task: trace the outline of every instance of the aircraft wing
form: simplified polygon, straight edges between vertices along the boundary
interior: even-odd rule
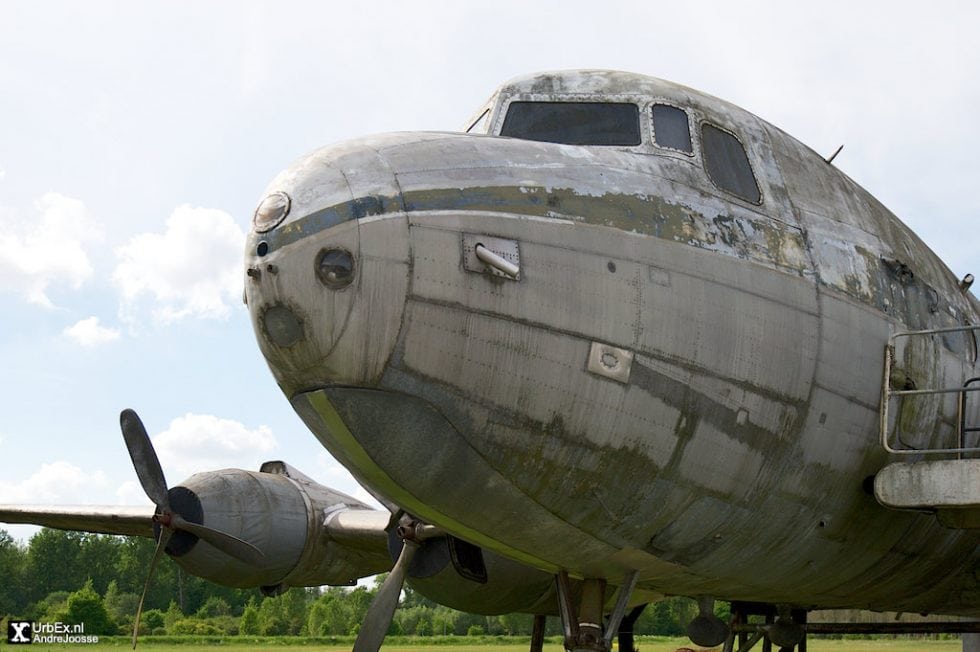
[[[0,523],[23,524],[33,524],[57,529],[153,538],[152,517],[155,511],[153,506],[94,506],[86,505],[74,506],[52,505],[8,505],[0,504]]]

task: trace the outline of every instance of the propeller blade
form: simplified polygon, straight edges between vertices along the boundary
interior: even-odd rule
[[[172,535],[172,531],[164,527],[160,527],[160,536],[149,568],[148,573],[140,599],[135,617],[132,644],[134,650],[137,644],[137,638],[143,605],[157,565],[165,547],[169,541]]]
[[[353,648],[353,652],[378,652],[389,628],[399,601],[400,594],[411,562],[420,545],[415,542],[406,540],[396,563],[376,595],[363,621]]]
[[[239,560],[251,565],[261,565],[265,555],[253,545],[234,536],[206,526],[188,521],[178,514],[171,514],[170,523],[173,528],[186,531],[197,536],[204,541],[225,553]]]
[[[169,511],[169,502],[167,486],[161,465],[145,428],[136,412],[130,409],[125,409],[120,416],[120,424],[127,448],[137,475],[146,494],[155,505],[162,511]]]

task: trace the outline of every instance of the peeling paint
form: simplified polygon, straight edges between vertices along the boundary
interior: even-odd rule
[[[697,152],[687,161],[647,144],[632,150],[572,147],[480,136],[406,133],[358,141],[319,153],[330,183],[304,178],[318,160],[315,155],[278,182],[296,189],[296,211],[267,241],[281,274],[251,284],[249,308],[260,317],[263,301],[289,301],[317,324],[341,313],[348,323],[317,335],[306,363],[262,343],[286,394],[324,385],[349,394],[344,417],[372,448],[371,459],[413,506],[437,516],[474,540],[549,570],[552,565],[613,577],[627,549],[656,558],[642,578],[645,589],[743,599],[834,605],[849,600],[881,608],[976,609],[948,596],[969,594],[962,571],[980,558],[975,537],[945,530],[932,517],[886,511],[860,485],[888,461],[876,441],[882,346],[892,330],[977,318],[976,305],[960,293],[941,263],[908,229],[850,180],[790,137],[730,105],[675,85],[646,80],[633,91],[666,98],[743,137],[764,198],[756,207],[721,193],[706,177]],[[301,250],[307,258],[346,225],[353,232],[369,223],[378,228],[359,245],[378,252],[387,236],[398,240],[400,255],[369,257],[349,295],[338,298],[312,292],[310,259],[283,266],[281,259]],[[487,234],[520,243],[522,279],[505,283],[464,271],[461,233]],[[897,352],[908,374],[929,383],[954,383],[977,370],[964,345],[911,345]],[[636,76],[582,73],[516,82],[500,91],[499,103],[512,93],[593,92],[600,83],[618,87]],[[899,420],[912,441],[930,441],[949,434],[949,406],[936,403],[902,408]],[[634,354],[628,382],[612,382],[587,370],[588,351],[594,341]],[[907,260],[915,278],[895,278],[881,258]]]

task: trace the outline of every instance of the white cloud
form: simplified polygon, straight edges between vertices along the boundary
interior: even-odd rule
[[[129,480],[124,482],[116,489],[115,495],[117,499],[117,504],[126,505],[143,505],[147,504],[149,500],[140,484],[134,480]]]
[[[319,451],[316,457],[316,465],[318,470],[335,480],[339,480],[346,482],[354,483],[353,477],[345,467],[335,460],[335,458],[325,451]]]
[[[54,305],[47,295],[48,286],[64,283],[75,290],[92,276],[93,269],[84,245],[102,239],[102,227],[89,213],[82,201],[51,192],[43,196],[33,205],[40,218],[26,218],[9,211],[0,221],[0,274],[4,279],[4,287],[24,297],[32,303],[50,308]]]
[[[108,484],[107,476],[101,471],[88,472],[66,461],[61,460],[50,463],[45,463],[31,476],[20,482],[13,483],[0,481],[0,504],[49,504],[58,505],[101,504],[106,502],[105,490]],[[0,524],[0,528],[4,529],[15,539],[26,542],[41,529],[37,525]],[[144,497],[142,501],[134,504],[144,504],[148,502]]]
[[[170,322],[187,317],[210,318],[226,318],[229,314],[231,305],[239,301],[242,293],[241,264],[245,235],[229,214],[223,211],[183,205],[177,208],[167,220],[165,233],[144,233],[134,237],[115,251],[119,261],[112,278],[122,295],[121,315],[128,321],[136,321],[137,312],[148,305],[154,319]]]
[[[268,454],[276,448],[278,444],[271,430],[265,425],[251,430],[240,422],[219,418],[215,416],[188,413],[184,416],[174,419],[166,430],[153,437],[153,441],[170,486],[197,472],[227,468],[240,468],[257,470]]]
[[[92,494],[94,489],[101,489],[107,485],[106,475],[101,471],[89,473],[66,461],[56,461],[51,463],[44,463],[38,471],[24,481],[15,484],[0,482],[0,503],[77,503],[85,500],[85,496]]]
[[[119,338],[120,334],[119,330],[105,327],[100,325],[98,317],[93,316],[79,321],[71,327],[66,328],[63,332],[65,336],[84,347],[90,348],[113,341]]]
[[[345,491],[351,496],[376,509],[382,510],[386,509],[380,502],[365,489],[359,485],[352,491]]]
[[[328,480],[321,484],[354,497],[374,508],[385,509],[380,502],[359,484],[350,472],[325,451],[320,451],[317,456],[316,463],[317,468],[328,476]]]

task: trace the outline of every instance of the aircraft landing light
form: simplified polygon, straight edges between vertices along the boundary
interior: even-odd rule
[[[281,347],[289,347],[300,341],[303,337],[303,324],[295,314],[287,307],[280,305],[269,307],[262,318],[267,333],[271,341]]]
[[[264,198],[256,209],[253,218],[253,224],[257,233],[264,233],[273,229],[281,223],[289,213],[291,205],[291,200],[288,194],[280,191],[272,193]]]

